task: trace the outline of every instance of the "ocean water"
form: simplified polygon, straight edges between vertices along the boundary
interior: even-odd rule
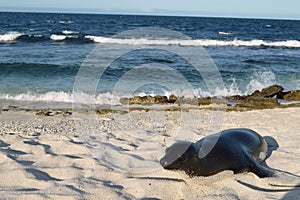
[[[300,21],[292,20],[277,20],[222,18],[146,16],[79,14],[16,13],[9,13],[1,12],[0,20],[0,99],[38,102],[77,102],[82,103],[91,102],[99,104],[113,103],[118,104],[119,97],[139,95],[168,95],[172,94],[188,97],[242,95],[249,94],[258,89],[274,84],[282,85],[286,90],[300,89]],[[206,66],[202,72],[192,67],[195,63],[199,66]],[[181,52],[188,57],[180,56],[175,53]],[[210,74],[217,74],[216,78]]]

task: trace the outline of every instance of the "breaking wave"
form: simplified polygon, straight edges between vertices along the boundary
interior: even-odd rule
[[[64,30],[61,35],[57,34],[53,34],[49,36],[40,35],[38,34],[34,35],[30,34],[24,34],[17,32],[10,32],[0,35],[0,42],[23,41],[30,42],[50,40],[58,42],[67,40],[75,42],[88,43],[92,42],[97,43],[102,43],[128,45],[158,45],[193,46],[202,46],[206,47],[211,46],[223,46],[246,47],[269,47],[292,48],[300,48],[300,41],[296,40],[276,41],[268,41],[256,39],[250,40],[241,40],[237,39],[229,40],[202,39],[190,39],[192,40],[184,39],[163,39],[141,38],[129,38],[125,39],[121,38],[112,38],[99,36],[85,35],[79,35],[78,36],[79,32]],[[222,35],[231,34],[226,32],[218,32]]]
[[[133,38],[132,39],[128,39],[110,38],[98,36],[85,36],[85,37],[98,43],[110,43],[114,44],[135,45],[170,45],[193,46],[233,46],[240,47],[238,46],[255,47],[265,46],[270,47],[281,47],[296,48],[300,48],[300,41],[296,40],[278,41],[268,41],[260,40],[256,39],[247,41],[241,40],[236,39],[227,41],[221,40],[204,39],[182,40],[169,40],[163,39],[165,40],[153,39],[141,38],[137,39]]]
[[[237,95],[247,95],[252,93],[253,91],[258,90],[276,83],[275,76],[273,72],[269,71],[259,72],[253,74],[252,79],[246,86],[244,90],[239,87],[234,79],[232,79],[231,84],[224,88],[215,88],[215,92],[211,93],[200,88],[194,88],[179,90],[172,91],[162,90],[158,93],[153,92],[153,91],[149,93],[145,92],[141,92],[132,94],[125,91],[113,92],[106,92],[93,94],[89,94],[84,92],[78,91],[74,92],[58,91],[51,91],[41,94],[31,92],[13,95],[11,94],[0,94],[0,99],[9,100],[23,101],[38,102],[61,102],[68,103],[91,104],[97,104],[101,105],[105,104],[114,105],[120,105],[119,99],[123,97],[144,96],[149,95],[154,96],[159,95],[163,95],[168,97],[171,95],[175,95],[181,97],[189,98],[208,97],[218,96],[221,97]]]
[[[18,37],[22,35],[21,33],[17,32],[8,32],[8,33],[1,35],[0,36],[0,41],[3,42],[13,41],[17,39]]]

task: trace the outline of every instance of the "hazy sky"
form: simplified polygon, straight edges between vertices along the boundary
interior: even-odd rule
[[[0,0],[0,11],[39,11],[62,12],[76,12],[111,13],[136,14],[155,14],[178,15],[188,15],[211,16],[224,16],[247,17],[279,18],[295,18],[300,19],[300,0],[219,0]]]

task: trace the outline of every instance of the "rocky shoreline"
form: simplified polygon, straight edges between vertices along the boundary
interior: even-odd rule
[[[261,91],[257,90],[252,93],[252,94],[244,96],[238,95],[222,97],[212,97],[198,98],[190,99],[182,97],[176,97],[175,95],[171,95],[169,98],[165,96],[154,96],[156,97],[148,96],[136,96],[132,98],[121,98],[119,102],[123,105],[149,105],[160,104],[164,105],[169,104],[177,104],[178,106],[186,104],[190,105],[201,106],[206,106],[214,104],[221,105],[225,105],[229,108],[236,108],[237,111],[239,107],[240,108],[251,109],[265,109],[281,107],[296,107],[300,106],[300,90],[284,91],[283,87],[279,85],[273,85],[262,89]]]
[[[300,107],[300,90],[284,91],[283,87],[279,85],[274,85],[264,88],[260,91],[256,90],[252,94],[244,96],[238,95],[222,97],[188,98],[182,97],[178,97],[174,95],[166,96],[135,96],[131,98],[120,98],[120,105],[98,105],[90,106],[82,104],[74,106],[73,104],[62,104],[58,107],[56,103],[51,106],[40,103],[29,106],[19,105],[15,102],[0,102],[1,107],[0,112],[4,113],[8,111],[22,111],[34,113],[39,116],[54,116],[58,115],[67,116],[71,115],[75,112],[83,113],[87,114],[91,113],[95,113],[99,115],[104,115],[110,113],[116,113],[125,114],[134,111],[143,111],[147,112],[151,110],[166,111],[184,111],[190,109],[201,109],[233,111],[245,111],[263,109],[285,108],[290,107]]]

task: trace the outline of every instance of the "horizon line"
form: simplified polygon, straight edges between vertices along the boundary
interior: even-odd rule
[[[227,18],[248,19],[256,19],[277,20],[294,20],[299,21],[300,17],[277,17],[255,16],[250,16],[232,15],[202,14],[204,15],[199,14],[185,13],[180,14],[178,11],[166,11],[170,13],[166,13],[145,12],[137,12],[139,11],[134,12],[129,10],[127,11],[119,11],[111,12],[99,9],[97,12],[97,10],[93,11],[89,9],[87,10],[77,10],[65,9],[57,10],[54,8],[27,8],[23,9],[17,8],[7,8],[9,7],[2,9],[0,7],[0,12],[21,13],[38,13],[59,14],[88,14],[109,15],[128,15],[149,16],[155,16],[176,17],[192,17],[223,18]],[[29,10],[31,9],[43,9],[41,10]],[[161,10],[157,10],[159,11],[161,12]]]

